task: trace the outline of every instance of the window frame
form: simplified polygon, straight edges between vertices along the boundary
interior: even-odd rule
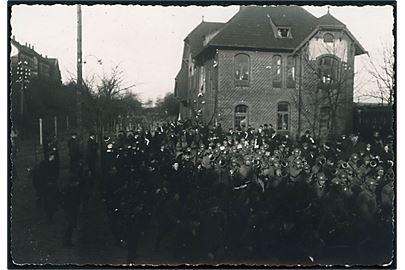
[[[285,26],[280,26],[275,30],[277,30],[276,34],[277,38],[284,39],[291,39],[292,37],[291,31],[291,27]],[[287,36],[282,36],[280,32],[281,31],[283,30],[287,30],[288,32],[287,31]]]
[[[333,43],[335,38],[333,34],[328,32],[326,33],[324,33],[323,36],[323,42],[328,43]],[[332,37],[330,38],[332,39],[327,39],[326,36]]]
[[[289,55],[288,57],[287,55],[286,70],[286,87],[292,89],[296,88],[296,57],[292,56],[294,55]],[[292,70],[292,80],[290,80],[289,75],[289,71]],[[294,61],[291,63],[289,63],[289,59],[291,59]]]
[[[283,82],[283,60],[282,55],[276,54],[277,55],[273,55],[272,59],[273,73],[272,80],[272,84],[273,88],[282,88]],[[276,63],[279,61],[275,60],[278,56],[279,58],[280,64]],[[279,76],[279,79],[277,80],[275,79]],[[279,70],[279,75],[277,73]]]
[[[319,125],[320,129],[325,129],[329,130],[330,128],[330,110],[329,106],[321,106],[319,110]],[[326,125],[324,124],[325,122],[326,124]]]
[[[234,68],[233,73],[234,71],[234,77],[235,85],[238,86],[248,86],[250,85],[251,77],[251,62],[250,57],[248,54],[244,53],[238,53],[234,55]],[[244,73],[244,75],[247,75],[247,79],[242,79],[244,78],[240,76],[240,73]],[[242,61],[238,61],[238,59],[248,60],[246,61],[248,62]]]
[[[243,116],[246,120],[246,124],[245,129],[249,124],[249,106],[245,104],[238,104],[234,107],[233,114],[234,122],[233,120],[234,129],[235,129],[239,126],[241,125],[239,124],[238,126],[236,123],[237,118],[239,118]],[[240,112],[236,110],[239,108],[245,108],[246,111],[244,112]],[[238,122],[240,123],[240,121]]]
[[[320,85],[323,86],[330,86],[335,84],[339,81],[340,77],[340,70],[341,60],[337,57],[336,56],[327,54],[328,55],[323,55],[319,57],[317,61],[318,63],[318,74],[320,81]],[[331,61],[330,65],[328,65],[324,63],[326,59],[330,59]]]
[[[291,128],[291,122],[290,117],[291,107],[289,103],[284,101],[281,101],[277,103],[277,120],[276,125],[277,131],[284,132],[289,132]],[[285,129],[282,128],[283,124],[285,119],[287,119],[286,124],[287,122],[287,128]],[[280,110],[280,106],[282,105],[286,105],[287,106],[287,110]],[[281,128],[279,126],[279,119],[281,119]]]

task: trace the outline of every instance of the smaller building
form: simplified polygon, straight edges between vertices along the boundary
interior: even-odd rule
[[[30,77],[40,77],[52,80],[53,81],[61,83],[61,75],[59,67],[58,59],[54,58],[49,58],[38,53],[31,44],[26,43],[25,45],[20,44],[13,36],[10,43],[11,47],[11,71],[13,75],[17,72],[17,68],[19,63],[24,65],[24,67],[29,69],[30,73]]]

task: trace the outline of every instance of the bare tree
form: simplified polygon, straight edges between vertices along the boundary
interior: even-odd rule
[[[292,92],[293,101],[301,111],[301,121],[302,125],[311,130],[315,137],[320,137],[323,135],[335,135],[338,131],[338,127],[340,120],[345,119],[347,114],[346,105],[352,101],[353,97],[349,90],[353,87],[354,74],[353,67],[343,56],[348,54],[346,48],[339,48],[335,45],[331,46],[324,44],[324,53],[315,58],[309,51],[308,47],[304,48],[301,56],[302,62],[301,68],[303,73],[304,80],[300,82],[301,86],[301,95],[297,95],[297,91]],[[326,131],[329,134],[322,134]]]
[[[127,101],[128,98],[137,100],[137,97],[132,94],[129,96],[129,92],[136,84],[126,85],[124,79],[123,72],[117,64],[112,70],[110,74],[104,74],[99,78],[100,82],[95,86],[93,86],[94,80],[90,80],[91,85],[89,85],[89,89],[91,89],[92,94],[94,98],[97,118],[96,123],[96,128],[101,137],[103,134],[105,124],[112,122],[117,119],[121,112],[117,107],[117,103],[123,100]]]
[[[366,69],[372,80],[377,86],[361,95],[361,97],[367,97],[379,100],[380,104],[387,104],[392,105],[394,102],[394,87],[393,87],[395,78],[394,67],[395,61],[392,47],[387,46],[383,45],[381,50],[374,53],[380,57],[373,56],[375,57],[369,56],[368,60],[370,60],[366,64]]]

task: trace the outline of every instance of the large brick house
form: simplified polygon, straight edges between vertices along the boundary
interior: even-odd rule
[[[354,63],[355,56],[367,53],[343,23],[328,13],[318,19],[303,8],[296,6],[245,6],[226,23],[201,22],[185,39],[181,68],[175,79],[175,95],[180,101],[180,119],[191,118],[209,124],[221,123],[224,128],[235,128],[239,126],[248,126],[257,127],[263,124],[272,124],[276,131],[296,136],[309,129],[316,135],[321,136],[332,132],[337,133],[352,130],[352,120]]]

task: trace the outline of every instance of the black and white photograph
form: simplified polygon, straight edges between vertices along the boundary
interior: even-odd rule
[[[233,267],[237,266],[330,268],[360,267],[397,268],[397,258],[396,65],[397,1],[322,3],[314,2],[198,2],[114,3],[8,1],[7,59],[8,97],[8,268],[159,267]]]

